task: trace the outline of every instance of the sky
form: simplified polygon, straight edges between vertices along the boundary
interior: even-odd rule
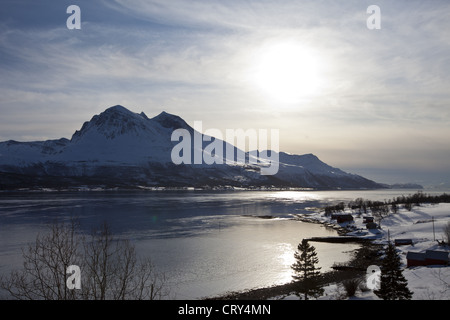
[[[150,118],[164,111],[178,115],[191,125],[196,121],[202,121],[203,129],[279,129],[279,150],[295,154],[313,153],[326,163],[380,182],[395,183],[415,182],[425,184],[450,183],[450,3],[446,0],[370,1],[353,0],[339,1],[212,0],[204,1],[159,0],[155,1],[125,0],[66,1],[62,0],[1,0],[0,6],[0,140],[27,141],[68,138],[94,115],[118,103],[135,112],[145,112]],[[66,22],[73,14],[65,12],[70,5],[80,6],[81,29],[68,29]],[[379,29],[368,28],[368,21],[379,22]],[[378,5],[379,13],[367,10],[370,5]]]

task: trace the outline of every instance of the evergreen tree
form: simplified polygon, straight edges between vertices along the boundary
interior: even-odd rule
[[[310,245],[305,239],[298,246],[298,250],[294,254],[296,261],[291,267],[295,273],[293,276],[294,280],[300,281],[297,291],[298,294],[304,294],[305,301],[309,297],[307,296],[318,297],[323,294],[323,288],[321,288],[319,283],[320,277],[320,268],[315,265],[319,262],[316,251],[315,252],[315,247]]]
[[[380,282],[380,287],[378,290],[374,290],[374,293],[379,297],[385,300],[410,300],[412,296],[412,292],[408,289],[407,285],[407,281],[402,273],[400,257],[397,252],[395,246],[390,242],[389,242],[385,252],[385,257],[382,262]]]

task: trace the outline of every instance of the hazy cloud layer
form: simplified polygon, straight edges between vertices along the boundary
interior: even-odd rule
[[[82,13],[82,30],[67,30],[66,25],[68,1],[3,1],[0,17],[0,139],[30,140],[68,137],[93,115],[112,105],[121,104],[136,112],[145,111],[150,117],[164,110],[179,115],[192,124],[194,120],[202,120],[206,128],[280,128],[280,148],[293,153],[314,153],[330,164],[352,170],[372,168],[379,170],[400,168],[449,175],[450,141],[450,22],[445,12],[450,12],[450,3],[446,1],[376,1],[381,10],[381,30],[368,30],[366,25],[368,1],[169,1],[77,1]],[[270,99],[249,80],[256,61],[269,43],[297,42],[317,53],[323,84],[319,93],[291,104]],[[412,176],[404,176],[404,181],[415,180]]]

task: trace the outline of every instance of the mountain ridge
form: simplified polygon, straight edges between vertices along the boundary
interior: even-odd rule
[[[312,154],[298,155],[279,152],[279,171],[274,175],[263,175],[259,164],[240,163],[176,165],[171,161],[171,151],[177,143],[171,140],[174,129],[185,129],[191,134],[198,133],[180,117],[164,111],[150,119],[144,112],[135,113],[120,105],[116,105],[94,116],[72,135],[71,140],[64,138],[51,140],[30,142],[19,142],[11,140],[0,143],[0,189],[37,188],[50,186],[64,188],[81,186],[128,187],[193,187],[212,188],[223,186],[249,188],[258,187],[330,189],[368,189],[383,188],[382,185],[360,176],[348,173],[328,165]],[[202,149],[209,143],[202,141]],[[195,150],[192,145],[192,155]]]

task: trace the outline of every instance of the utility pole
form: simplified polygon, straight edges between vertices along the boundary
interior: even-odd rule
[[[433,233],[433,241],[437,240],[435,238],[435,229],[434,222],[434,218],[432,215],[432,219]]]

